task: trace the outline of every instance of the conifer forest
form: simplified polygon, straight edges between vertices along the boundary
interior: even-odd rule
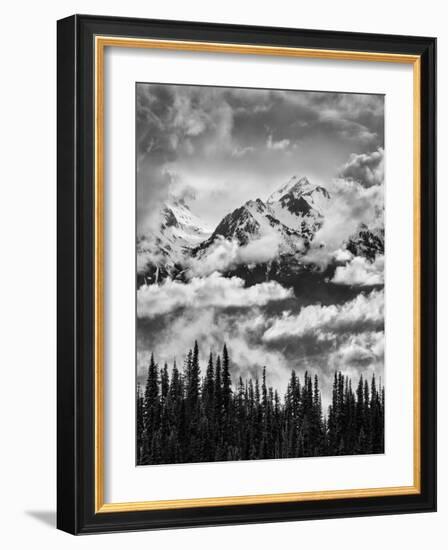
[[[137,82],[135,93],[136,222],[135,226],[136,354],[136,461],[139,465],[375,454],[384,453],[385,299],[385,170],[387,155],[385,140],[385,98],[383,94],[144,82]]]
[[[136,403],[137,425],[136,453],[138,465],[269,459],[384,453],[384,389],[373,376],[368,380],[361,376],[355,381],[338,371],[334,372],[334,377],[328,410],[323,410],[319,376],[305,373],[302,379],[292,370],[285,394],[281,395],[268,384],[269,367],[264,367],[260,377],[233,380],[231,361],[225,344],[221,354],[210,355],[205,373],[201,373],[198,345],[196,341],[194,347],[188,352],[183,366],[179,368],[176,364],[159,366],[155,357],[151,356],[145,385],[137,387]]]

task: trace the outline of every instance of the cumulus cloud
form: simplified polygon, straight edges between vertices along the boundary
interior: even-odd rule
[[[197,198],[193,207],[196,214],[213,224],[226,213],[255,196],[267,195],[300,168],[301,173],[324,180],[335,175],[350,153],[361,153],[383,147],[384,97],[377,95],[268,90],[201,86],[165,85],[138,83],[136,97],[137,179],[140,187],[164,186],[165,182],[159,178],[155,178],[153,172],[174,169],[181,177],[180,181],[194,187]],[[223,187],[235,187],[239,193],[229,193],[218,202],[212,204],[211,195]],[[144,189],[138,195],[139,203],[143,202]]]
[[[140,164],[137,174],[137,187],[136,192],[137,196],[136,207],[137,229],[137,235],[140,236],[153,233],[158,230],[161,220],[163,205],[168,199],[170,195],[173,182],[173,175],[165,170],[158,167],[152,166],[146,158]]]
[[[350,335],[347,339],[334,355],[333,360],[337,362],[338,366],[343,366],[348,367],[353,366],[357,367],[370,364],[374,361],[382,360],[384,355],[384,332],[380,331],[368,331],[363,333]]]
[[[158,322],[157,335],[152,335],[149,341],[140,341],[140,345],[149,351],[137,354],[138,374],[140,382],[144,382],[150,355],[149,349],[153,352],[157,361],[162,364],[166,361],[171,366],[174,358],[181,367],[186,354],[196,340],[198,340],[201,370],[205,372],[209,353],[221,353],[224,342],[229,350],[232,377],[236,383],[240,374],[243,378],[261,376],[263,366],[268,366],[268,383],[284,391],[290,375],[290,363],[282,351],[263,344],[258,335],[264,328],[266,320],[259,307],[250,307],[230,313],[224,309],[209,307],[208,308],[183,310],[181,314],[175,312],[167,317],[167,323],[161,326]]]
[[[253,375],[266,364],[273,385],[284,386],[292,368],[315,370],[321,375],[323,388],[331,391],[332,369],[381,369],[382,293],[364,294],[342,305],[337,296],[356,293],[375,267],[357,263],[340,244],[363,224],[369,225],[383,206],[381,179],[382,160],[374,157],[383,154],[384,97],[378,95],[258,90],[196,86],[138,84],[136,98],[137,198],[137,230],[139,236],[151,237],[159,224],[160,205],[173,193],[196,198],[191,202],[192,212],[214,228],[224,215],[257,196],[266,196],[298,172],[327,187],[332,196],[331,207],[305,258],[324,267],[334,260],[341,265],[335,276],[339,283],[355,287],[335,289],[334,304],[301,307],[290,291],[271,281],[247,288],[239,278],[225,279],[218,273],[239,266],[268,262],[277,255],[279,248],[278,233],[267,234],[243,247],[218,238],[203,259],[187,266],[189,282],[169,281],[151,287],[143,285],[138,291],[137,358],[141,377],[152,351],[159,362],[182,361],[187,350],[198,340],[203,367],[209,351],[219,352],[224,342],[228,344],[235,375]],[[139,259],[144,264],[150,260],[152,249],[147,249]],[[340,171],[341,178],[328,186],[328,181]]]
[[[246,245],[241,246],[236,240],[227,240],[220,236],[215,241],[209,248],[205,255],[189,259],[188,264],[190,276],[206,276],[214,272],[223,272],[241,265],[245,265],[252,266],[261,263],[269,262],[278,255],[281,239],[279,233],[273,230],[263,235],[259,238],[251,241]]]
[[[189,275],[194,277],[210,275],[215,272],[222,272],[238,264],[239,246],[238,241],[231,241],[227,240],[222,237],[218,237],[212,245],[210,246],[205,255],[201,255],[197,257],[190,258],[188,261]]]
[[[340,177],[356,181],[365,187],[370,187],[376,185],[382,185],[384,181],[384,149],[380,147],[378,150],[369,153],[353,154],[351,155],[348,162],[340,169]]]
[[[368,227],[377,225],[382,220],[384,204],[384,194],[382,186],[373,186],[367,189],[358,182],[353,180],[336,179],[328,183],[328,189],[332,197],[323,213],[324,217],[322,226],[317,232],[303,261],[317,265],[324,269],[332,262],[336,255],[341,253],[341,243],[345,242],[357,232],[362,224]]]
[[[246,288],[242,279],[236,277],[226,278],[215,272],[204,278],[194,278],[187,283],[167,279],[161,285],[142,285],[137,292],[137,316],[151,318],[169,313],[181,308],[187,307],[196,309],[211,307],[249,307],[265,305],[271,301],[284,299],[292,296],[292,291],[273,281],[262,283]]]
[[[342,248],[335,251],[334,256],[335,261],[344,263],[349,261],[353,258],[353,254],[351,252],[346,249]]]
[[[139,351],[137,358],[140,383],[144,383],[150,352],[154,352],[157,361],[162,364],[166,361],[171,367],[174,358],[181,367],[186,354],[196,339],[199,345],[201,369],[205,372],[207,358],[211,350],[215,354],[221,352],[223,344],[227,344],[230,353],[232,375],[236,381],[238,377],[259,376],[263,366],[267,366],[269,383],[284,392],[293,367],[302,377],[305,370],[319,373],[323,394],[323,402],[326,407],[331,396],[331,387],[334,371],[339,370],[350,375],[355,382],[360,374],[381,376],[383,372],[384,338],[381,314],[361,312],[365,303],[360,305],[336,306],[337,310],[345,312],[341,323],[335,322],[324,308],[324,315],[314,314],[319,321],[311,322],[298,334],[289,328],[278,338],[262,338],[272,326],[277,331],[284,316],[273,315],[269,305],[241,307],[232,310],[213,306],[197,308],[193,307],[175,311],[153,319],[143,320],[154,328],[148,332],[141,323],[138,333]],[[293,325],[295,316],[289,315]],[[306,315],[310,317],[310,310],[306,310]]]
[[[231,155],[238,158],[242,157],[251,153],[255,151],[254,147],[248,146],[244,147],[240,147],[236,146],[232,151]]]
[[[303,307],[298,315],[292,315],[288,312],[283,313],[282,317],[276,320],[263,334],[263,341],[276,341],[293,337],[301,338],[308,334],[331,333],[342,331],[357,330],[361,327],[381,328],[384,321],[384,291],[372,291],[369,295],[360,294],[352,300],[340,305],[323,306],[319,304]]]
[[[142,155],[149,154],[156,164],[173,161],[185,152],[188,154],[190,146],[205,145],[210,153],[210,145],[217,145],[219,141],[222,148],[230,145],[233,120],[233,111],[220,88],[193,86],[183,86],[140,84],[137,91],[137,120],[138,150]]]
[[[377,256],[373,262],[368,261],[366,258],[359,256],[353,258],[350,262],[343,266],[338,266],[335,271],[334,275],[330,282],[338,284],[356,286],[384,285],[384,256]]]
[[[348,94],[317,92],[314,96],[314,104],[319,107],[319,117],[322,124],[326,125],[329,130],[333,130],[341,138],[356,141],[363,145],[375,143],[382,140],[384,129],[384,96],[369,94]]]
[[[241,247],[239,263],[250,265],[255,265],[255,264],[268,262],[275,258],[278,254],[281,242],[281,238],[279,233],[275,231],[271,231],[257,239],[251,241],[245,246]]]
[[[377,378],[384,378],[384,331],[367,331],[359,334],[350,334],[346,338],[336,350],[329,354],[328,361],[329,368],[332,372],[339,370],[356,381],[362,373],[363,377],[370,378],[374,373]]]
[[[282,150],[287,149],[290,145],[290,140],[288,139],[284,139],[276,141],[274,141],[271,134],[268,135],[268,136],[266,145],[268,149],[277,150]]]
[[[259,376],[263,366],[267,366],[269,383],[284,392],[293,367],[302,377],[305,370],[319,373],[323,394],[323,402],[326,407],[331,394],[332,377],[335,370],[340,370],[349,375],[356,381],[361,373],[383,375],[383,293],[377,290],[344,303],[325,306],[318,305],[302,307],[297,314],[282,314],[278,312],[294,307],[295,299],[277,288],[275,292],[266,292],[266,286],[258,285],[257,297],[245,300],[245,289],[229,280],[232,298],[224,300],[229,307],[222,307],[222,302],[207,292],[202,297],[200,291],[195,294],[199,301],[182,297],[176,302],[159,309],[160,315],[139,317],[137,337],[139,352],[137,356],[139,381],[143,383],[150,355],[153,351],[157,360],[161,365],[166,361],[171,367],[174,359],[182,366],[185,355],[196,339],[199,345],[201,369],[205,372],[207,358],[211,350],[215,354],[221,352],[223,344],[227,344],[230,353],[232,375],[236,381],[238,377]],[[162,300],[156,300],[145,304],[149,309],[152,303],[158,307]],[[186,291],[186,286],[178,282],[180,293]],[[222,278],[216,274],[211,278]],[[188,307],[178,306],[188,303]]]
[[[149,250],[138,251],[136,265],[137,274],[144,274],[149,264],[157,264],[162,258],[160,254],[156,252],[153,252]]]

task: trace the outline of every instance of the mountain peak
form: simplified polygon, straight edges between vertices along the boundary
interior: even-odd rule
[[[182,208],[187,210],[190,211],[190,207],[188,203],[186,201],[184,197],[180,197],[176,195],[172,194],[170,194],[165,204],[165,205],[169,207],[173,206],[177,208]]]
[[[303,186],[310,185],[310,182],[306,176],[303,176],[299,178],[297,175],[294,175],[291,179],[289,183],[293,184],[294,185]]]
[[[247,201],[244,205],[245,208],[251,212],[256,212],[261,213],[266,210],[266,206],[261,199],[257,198],[256,200],[251,200]]]
[[[312,186],[310,182],[306,176],[299,177],[295,174],[288,182],[272,193],[269,197],[267,202],[271,203],[275,202],[279,200],[284,196],[288,194],[293,194],[297,197],[310,190]]]

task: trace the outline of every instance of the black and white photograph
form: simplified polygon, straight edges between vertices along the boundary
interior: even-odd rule
[[[136,452],[138,465],[384,453],[384,99],[383,95],[138,83],[136,87],[136,197],[137,433]]]

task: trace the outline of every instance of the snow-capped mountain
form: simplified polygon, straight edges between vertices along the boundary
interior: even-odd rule
[[[195,216],[184,201],[173,199],[164,205],[160,218],[159,228],[153,234],[140,238],[137,243],[138,276],[140,283],[152,284],[167,278],[187,278],[192,262],[210,265],[210,260],[221,253],[217,249],[224,241],[241,251],[239,262],[230,263],[225,275],[236,274],[250,284],[254,279],[274,279],[290,281],[299,274],[312,271],[316,267],[304,257],[311,248],[326,246],[312,241],[324,222],[326,213],[331,206],[331,196],[325,187],[312,184],[307,178],[294,176],[284,185],[270,195],[265,202],[259,198],[247,202],[225,216],[212,232]],[[362,226],[347,242],[341,243],[341,248],[345,248],[354,256],[363,256],[372,262],[377,255],[384,253],[384,225],[376,227]],[[261,248],[260,261],[254,252]],[[270,247],[271,255],[267,252],[266,247]]]
[[[169,202],[165,203],[160,215],[160,221],[158,229],[154,232],[139,238],[137,242],[137,272],[147,283],[156,282],[181,270],[185,259],[193,249],[209,237],[211,232],[191,211],[188,205],[181,199],[172,198]]]
[[[357,233],[350,238],[346,244],[346,249],[354,256],[364,256],[368,261],[373,261],[377,255],[384,255],[384,239],[385,233],[384,228],[384,224],[380,223],[374,227],[368,227],[364,224],[362,224]]]
[[[268,218],[270,212],[266,205],[259,199],[247,201],[244,205],[225,216],[218,225],[209,239],[201,245],[201,249],[206,249],[208,245],[212,244],[217,237],[222,237],[228,240],[235,240],[241,245],[246,245],[252,238],[260,236],[264,229],[265,232],[271,224]]]
[[[243,246],[254,240],[259,239],[273,233],[278,237],[279,249],[279,254],[293,254],[306,250],[323,221],[322,209],[331,198],[326,188],[312,185],[307,178],[301,178],[293,177],[288,183],[275,192],[264,202],[259,198],[249,201],[223,218],[210,237],[200,245],[192,254],[203,256],[218,238],[223,238],[227,240],[235,240]]]
[[[298,229],[303,228],[303,221],[310,225],[320,225],[323,218],[323,213],[328,205],[330,198],[330,194],[324,187],[312,185],[306,177],[299,178],[293,177],[288,183],[279,190],[275,192],[268,198],[267,203],[270,207],[274,216],[285,225],[294,229]]]
[[[320,186],[313,185],[305,176],[300,178],[293,176],[287,183],[274,192],[268,197],[267,202],[271,204],[284,199],[288,202],[292,199],[299,200],[302,196],[307,203],[313,207],[319,208],[319,195],[325,199],[329,199],[330,195],[326,189]]]

